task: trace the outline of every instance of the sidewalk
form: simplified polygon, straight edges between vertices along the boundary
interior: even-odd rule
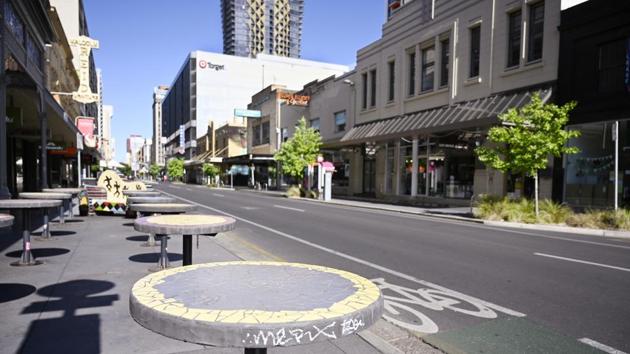
[[[147,237],[133,230],[132,220],[119,217],[91,216],[76,219],[63,225],[51,223],[53,239],[48,241],[32,240],[33,253],[45,264],[33,267],[12,267],[8,265],[20,255],[21,241],[15,237],[13,243],[1,249],[0,264],[0,322],[2,326],[0,330],[0,353],[36,353],[40,352],[87,353],[242,353],[242,349],[206,347],[167,338],[146,329],[135,322],[129,314],[128,305],[130,289],[136,280],[148,274],[147,269],[157,262],[158,247],[139,247]],[[368,331],[332,342],[321,342],[305,346],[270,349],[269,353],[381,353],[363,338],[368,339],[387,352],[397,352],[387,341]],[[194,244],[193,259],[195,263],[249,259],[260,259],[260,255],[239,244],[238,230],[220,235],[215,240],[200,236],[198,249]],[[175,265],[181,264],[181,237],[173,237],[169,242],[171,261]],[[376,329],[387,335],[390,328],[381,324]],[[412,352],[435,352],[430,346]],[[2,230],[0,236],[6,238],[12,236],[8,230]]]

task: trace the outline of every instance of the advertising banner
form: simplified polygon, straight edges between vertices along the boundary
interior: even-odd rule
[[[97,144],[97,140],[94,134],[95,123],[94,122],[94,118],[90,117],[76,117],[76,125],[79,130],[84,138],[84,144],[88,147],[95,148]]]
[[[75,101],[86,104],[98,101],[99,95],[92,92],[90,85],[90,55],[91,49],[95,49],[99,48],[99,42],[83,35],[77,38],[69,40],[69,44],[73,47],[77,47],[79,50],[79,66],[78,74],[80,82],[79,86],[76,92],[73,92],[72,96]]]

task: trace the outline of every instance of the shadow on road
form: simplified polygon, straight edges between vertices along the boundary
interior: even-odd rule
[[[154,263],[158,262],[159,257],[159,253],[143,253],[139,254],[133,255],[128,258],[130,261],[142,263]],[[168,257],[169,261],[179,261],[183,258],[182,254],[178,253],[168,253]]]
[[[31,294],[36,291],[35,287],[31,285],[18,283],[0,283],[0,303],[10,302],[27,296]]]

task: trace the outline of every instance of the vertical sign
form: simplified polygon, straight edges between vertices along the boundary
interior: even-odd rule
[[[184,125],[180,125],[179,134],[179,150],[178,150],[180,154],[184,154],[185,152],[185,127]]]
[[[95,102],[99,100],[99,95],[92,92],[90,85],[90,55],[91,49],[95,49],[99,48],[99,42],[83,35],[69,41],[70,45],[79,49],[79,63],[78,74],[80,81],[79,87],[76,92],[73,92],[72,96],[75,101],[86,104]]]
[[[630,93],[630,38],[628,38],[626,44],[626,50],[625,71],[625,84],[627,92]]]

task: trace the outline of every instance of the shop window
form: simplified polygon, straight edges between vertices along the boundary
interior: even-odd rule
[[[8,28],[15,38],[17,42],[23,45],[24,41],[24,23],[20,17],[15,11],[10,1],[5,1],[5,23]]]
[[[508,35],[507,58],[507,66],[508,68],[520,65],[520,54],[521,32],[521,10],[512,12],[508,16]]]
[[[262,144],[269,144],[270,142],[270,122],[266,122],[262,123],[262,130],[261,134]]]
[[[341,112],[337,112],[334,114],[335,124],[335,131],[338,132],[344,131],[346,126],[346,111],[339,111]]]
[[[421,56],[422,63],[421,66],[421,92],[429,91],[433,90],[434,86],[434,80],[435,52],[435,48],[436,47],[433,46],[422,49]]]
[[[469,77],[471,78],[479,76],[480,64],[480,25],[470,29],[470,56]]]
[[[542,58],[543,46],[544,18],[544,2],[539,2],[529,7],[529,22],[528,45],[528,61],[534,61]]]

